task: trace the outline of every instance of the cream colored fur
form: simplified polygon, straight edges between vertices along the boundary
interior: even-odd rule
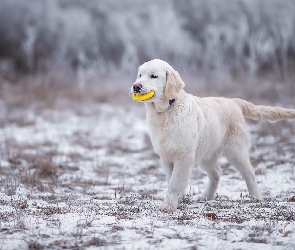
[[[169,64],[159,59],[156,59],[145,63],[139,67],[136,83],[142,84],[142,94],[154,90],[155,96],[148,100],[144,101],[147,112],[146,116],[150,137],[155,151],[160,157],[165,171],[168,184],[167,194],[161,206],[161,210],[172,211],[176,210],[179,200],[183,195],[188,183],[193,164],[197,161],[203,169],[207,172],[209,179],[208,187],[200,198],[204,200],[213,198],[216,192],[221,173],[218,158],[223,154],[227,157],[228,161],[240,171],[246,183],[249,193],[253,200],[263,200],[256,181],[254,170],[250,162],[248,149],[250,145],[249,137],[245,127],[245,117],[256,120],[260,119],[267,120],[272,122],[289,118],[295,118],[295,110],[262,106],[258,106],[240,99],[231,99],[215,97],[199,98],[186,93],[183,89],[184,84],[179,75]],[[177,100],[170,107],[168,101],[174,98]],[[151,75],[158,77],[153,79]]]

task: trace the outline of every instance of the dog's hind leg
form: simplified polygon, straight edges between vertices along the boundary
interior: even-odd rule
[[[221,174],[221,172],[222,172],[217,160],[217,157],[214,156],[213,158],[209,160],[205,160],[201,161],[200,165],[203,170],[205,170],[208,175],[209,181],[208,185],[205,192],[204,192],[200,198],[200,200],[206,200],[206,199],[210,200],[214,198],[214,195],[217,189]]]
[[[254,169],[250,162],[249,151],[249,140],[248,135],[244,127],[240,124],[236,123],[232,132],[226,143],[224,150],[225,155],[230,163],[238,169],[246,183],[251,199],[256,200],[263,200],[262,196],[258,187],[255,175]]]

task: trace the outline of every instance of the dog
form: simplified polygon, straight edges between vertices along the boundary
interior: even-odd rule
[[[159,59],[154,59],[143,64],[139,67],[136,81],[131,88],[131,93],[134,100],[144,102],[146,110],[146,119],[150,137],[155,152],[159,155],[166,174],[166,179],[168,183],[168,189],[160,209],[171,213],[176,210],[180,199],[183,195],[187,186],[193,165],[197,162],[207,172],[209,179],[208,187],[199,199],[204,200],[213,199],[220,179],[221,169],[218,163],[218,158],[223,154],[228,160],[241,174],[246,183],[251,199],[258,202],[263,199],[257,184],[254,170],[250,162],[249,152],[250,142],[246,127],[245,118],[256,120],[266,120],[274,122],[295,117],[295,110],[275,107],[256,105],[238,98],[232,99],[220,97],[210,97],[200,98],[187,93],[183,90],[185,85],[178,72],[171,67],[167,62]]]

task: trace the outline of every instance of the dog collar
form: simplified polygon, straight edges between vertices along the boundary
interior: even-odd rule
[[[169,100],[169,106],[170,106],[174,103],[176,99],[174,97],[173,99]]]
[[[169,101],[169,106],[163,111],[166,111],[170,109],[175,102],[177,100],[174,98],[170,100]]]

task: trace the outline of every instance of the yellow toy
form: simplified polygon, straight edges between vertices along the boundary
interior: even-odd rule
[[[143,94],[132,94],[132,99],[136,101],[144,101],[149,99],[153,97],[154,96],[154,92],[152,89],[150,92]]]

